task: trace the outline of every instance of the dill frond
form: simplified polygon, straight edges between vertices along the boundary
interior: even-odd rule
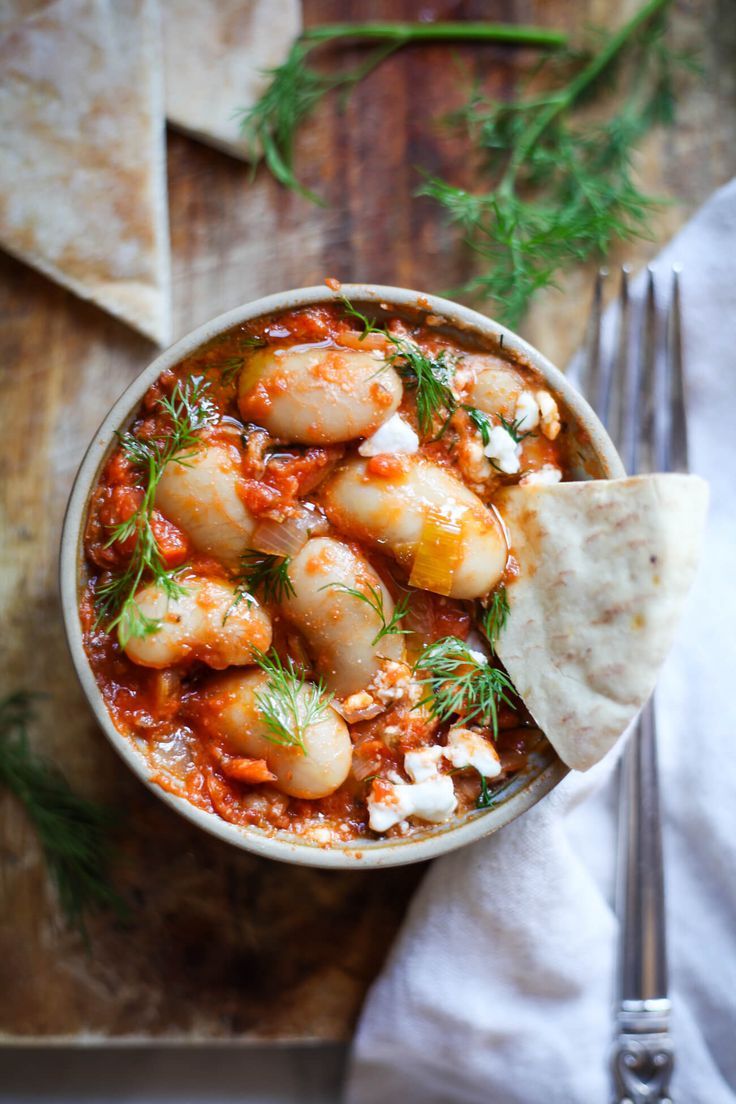
[[[466,643],[457,637],[450,636],[442,638],[426,647],[415,663],[414,671],[422,676],[418,681],[427,687],[429,692],[420,705],[427,704],[441,723],[457,717],[467,724],[474,722],[492,727],[494,740],[498,734],[498,705],[502,702],[514,706],[507,694],[514,693],[514,686],[504,672],[476,658]]]
[[[339,583],[329,583],[319,590],[336,589],[348,594],[367,605],[376,613],[381,623],[380,629],[371,642],[371,647],[375,646],[385,637],[391,635],[408,635],[412,630],[400,628],[400,623],[409,611],[410,595],[404,595],[396,605],[391,616],[387,618],[386,613],[383,589],[367,583],[367,592]]]
[[[256,663],[268,677],[265,687],[254,695],[263,719],[268,729],[267,738],[274,743],[288,747],[298,747],[306,754],[305,741],[307,730],[323,716],[329,702],[322,682],[309,682],[290,657],[285,664],[274,650],[267,654],[254,648],[253,652]]]
[[[544,93],[512,103],[493,101],[476,92],[467,105],[451,117],[481,154],[488,185],[485,191],[470,192],[438,178],[428,178],[419,193],[435,199],[462,230],[470,247],[483,259],[483,271],[457,290],[492,300],[500,317],[510,326],[516,326],[539,289],[554,285],[558,273],[573,264],[607,256],[615,242],[648,236],[651,215],[663,202],[639,189],[631,163],[636,145],[653,125],[671,122],[674,114],[673,69],[683,63],[682,56],[669,50],[664,43],[662,13],[671,0],[649,0],[623,28],[606,38],[596,54],[578,63],[572,78]],[[604,121],[583,120],[576,112],[604,83],[611,83],[624,53],[630,64],[628,92],[621,108]]]
[[[354,88],[395,51],[410,43],[426,41],[482,41],[551,49],[561,48],[567,42],[564,35],[544,28],[509,26],[490,23],[452,22],[420,23],[377,23],[339,24],[310,28],[294,43],[285,61],[279,66],[267,71],[271,79],[263,94],[251,108],[234,112],[241,120],[241,132],[247,143],[251,159],[256,162],[262,158],[272,174],[280,183],[317,203],[323,202],[299,182],[294,171],[295,140],[301,126],[324,97],[339,90],[345,99]],[[322,44],[347,41],[380,43],[371,49],[363,63],[341,72],[328,72],[308,64],[309,55]]]
[[[131,637],[142,637],[158,630],[158,622],[145,616],[134,598],[142,581],[149,576],[155,580],[169,599],[181,597],[185,590],[177,580],[176,573],[166,569],[151,524],[157,487],[166,466],[171,460],[186,466],[199,449],[198,432],[216,417],[216,409],[206,395],[208,384],[200,379],[189,379],[185,384],[177,383],[171,396],[159,399],[158,403],[168,416],[170,424],[164,437],[148,440],[129,432],[120,435],[120,445],[124,454],[140,471],[144,481],[142,500],[131,517],[113,528],[107,543],[108,547],[117,542],[123,543],[135,537],[134,547],[125,570],[105,578],[97,587],[95,598],[98,625],[104,623],[107,632],[117,631],[121,646],[125,647]]]
[[[74,792],[57,768],[34,752],[29,744],[28,727],[34,718],[33,695],[17,691],[0,701],[0,783],[7,787],[22,804],[37,833],[49,872],[57,890],[60,905],[68,923],[84,932],[84,915],[99,908],[113,908],[123,916],[126,910],[124,903],[111,884],[108,875],[113,852],[110,834],[116,820],[110,809],[81,797]]]

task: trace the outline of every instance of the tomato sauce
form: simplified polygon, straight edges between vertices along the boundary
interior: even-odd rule
[[[80,601],[86,651],[114,725],[147,754],[152,779],[163,788],[232,823],[292,832],[324,845],[374,834],[368,826],[367,798],[374,781],[379,789],[391,778],[404,778],[403,758],[407,751],[444,741],[449,724],[439,722],[417,696],[393,696],[387,684],[380,714],[348,723],[354,754],[348,778],[329,796],[307,800],[280,792],[265,757],[244,755],[220,737],[205,692],[213,673],[201,659],[156,669],[132,662],[109,626],[113,614],[100,611],[100,592],[130,567],[137,540],[136,520],[146,508],[146,473],[119,444],[110,455],[89,501],[84,544],[88,579]],[[337,304],[294,310],[248,322],[218,336],[159,378],[144,398],[127,431],[143,442],[166,442],[172,420],[160,402],[189,379],[204,384],[213,417],[197,436],[204,443],[219,443],[234,451],[238,465],[237,496],[256,521],[283,521],[306,503],[319,506],[320,487],[354,445],[300,446],[272,439],[262,426],[242,422],[237,401],[238,378],[254,349],[330,342],[333,348],[379,350],[391,356],[396,348],[383,332],[362,335],[360,325]],[[485,457],[476,426],[465,412],[461,395],[455,412],[438,420],[435,433],[421,441],[420,452],[430,460],[453,469],[487,503],[501,486],[520,479],[499,470]],[[476,606],[425,591],[413,591],[403,627],[409,666],[425,646],[448,636],[471,641],[478,632]],[[186,565],[203,577],[228,580],[233,570],[196,549],[189,534],[153,506],[148,514],[151,538],[162,569],[169,573]],[[500,708],[497,747],[504,772],[501,782],[525,766],[529,752],[543,739],[520,702]],[[306,641],[285,618],[279,602],[263,600],[273,623],[273,647],[316,678]],[[564,430],[552,441],[537,431],[522,441],[522,462],[527,473],[550,465],[569,473]],[[388,333],[407,336],[427,352],[445,351],[461,358],[468,350],[458,339],[434,327],[388,319]],[[396,602],[409,593],[407,569],[379,550],[353,540],[352,545],[377,570]],[[473,769],[462,772],[462,785],[457,786],[458,815],[474,809],[481,790],[481,779]],[[367,471],[386,480],[400,478],[407,460],[402,455],[384,454],[370,458]],[[415,392],[406,386],[400,416],[418,430]],[[273,381],[259,393],[264,416],[273,397]],[[325,360],[324,375],[333,377],[340,364],[332,355]],[[537,388],[541,383],[528,368],[513,364]],[[415,830],[420,823],[390,829],[389,835]],[[289,389],[285,374],[278,385]]]

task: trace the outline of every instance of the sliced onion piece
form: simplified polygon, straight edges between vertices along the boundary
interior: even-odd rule
[[[292,557],[300,551],[310,537],[323,531],[325,526],[324,516],[318,511],[302,506],[282,521],[265,518],[258,524],[251,539],[251,547],[257,551],[282,557]]]
[[[455,573],[462,557],[462,521],[450,518],[439,510],[431,508],[426,513],[409,581],[411,586],[446,596],[450,594]]]

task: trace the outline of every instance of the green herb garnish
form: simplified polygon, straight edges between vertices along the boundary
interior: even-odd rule
[[[376,614],[381,622],[381,628],[371,642],[371,647],[375,646],[380,640],[389,635],[405,635],[410,634],[411,630],[401,628],[399,624],[409,611],[410,595],[404,595],[396,605],[391,616],[387,620],[384,599],[383,589],[367,583],[367,592],[339,583],[331,583],[319,589],[337,589],[354,597],[369,606]]]
[[[554,49],[565,45],[565,36],[546,29],[471,22],[337,24],[311,28],[305,31],[292,47],[284,63],[270,71],[271,82],[255,105],[241,113],[241,132],[247,141],[251,158],[255,161],[262,157],[270,171],[279,182],[317,202],[321,201],[299,183],[293,168],[295,139],[300,126],[327,94],[340,89],[345,97],[389,55],[409,43],[423,41],[488,41]],[[321,72],[307,64],[307,57],[321,44],[340,40],[379,42],[361,65],[338,73]]]
[[[510,611],[506,587],[502,583],[494,590],[485,606],[479,604],[478,622],[494,654],[496,654],[498,640],[508,618]]]
[[[498,416],[500,424],[504,429],[512,438],[516,444],[520,444],[524,439],[536,435],[531,431],[522,431],[520,427],[524,419],[516,419],[509,421],[499,414]]]
[[[247,595],[251,595],[260,589],[265,602],[279,603],[297,593],[287,572],[292,558],[263,553],[251,549],[246,551],[241,558],[241,566],[236,589],[236,600],[234,605]]]
[[[447,636],[426,647],[415,663],[414,670],[422,675],[418,682],[428,687],[430,693],[420,704],[428,704],[436,717],[442,722],[458,717],[468,724],[474,721],[482,725],[490,725],[496,740],[498,732],[497,708],[501,701],[513,707],[513,703],[506,693],[514,693],[513,685],[505,673],[485,662],[479,661],[465,642],[455,636]]]
[[[486,809],[492,807],[493,801],[493,796],[491,791],[489,790],[485,776],[479,773],[480,775],[480,792],[475,804],[477,809]]]
[[[466,411],[469,417],[479,431],[481,436],[482,443],[484,447],[490,444],[490,437],[491,423],[488,415],[477,408],[467,404],[462,404],[462,409]]]
[[[200,379],[189,379],[185,384],[177,383],[170,397],[158,399],[158,405],[169,415],[170,427],[162,438],[145,439],[128,431],[119,437],[123,453],[140,471],[144,479],[143,498],[130,518],[114,527],[107,543],[108,547],[117,542],[124,543],[135,535],[135,543],[126,569],[98,585],[96,593],[97,624],[104,622],[107,632],[117,631],[120,644],[124,648],[131,637],[144,637],[158,630],[159,622],[144,615],[134,598],[144,577],[151,576],[170,600],[180,597],[186,592],[176,578],[176,573],[166,569],[151,525],[157,488],[166,465],[172,461],[186,466],[199,449],[198,432],[216,418],[216,409],[206,396],[208,384]]]
[[[254,694],[257,704],[268,730],[266,737],[274,743],[288,747],[298,747],[306,754],[305,741],[307,730],[321,719],[329,703],[322,680],[316,683],[307,681],[303,673],[298,670],[290,657],[285,664],[273,649],[268,655],[253,647],[255,662],[269,676],[265,687]]]
[[[430,435],[434,427],[435,419],[442,418],[445,426],[458,404],[451,387],[456,364],[447,357],[445,349],[436,354],[426,354],[411,339],[393,334],[385,328],[378,326],[354,307],[347,297],[341,295],[341,301],[346,312],[363,326],[362,339],[370,333],[381,333],[395,350],[387,357],[387,362],[395,367],[409,390],[414,391],[420,432],[423,437]]]
[[[0,782],[8,788],[22,804],[38,835],[49,872],[57,888],[60,904],[68,923],[84,932],[84,915],[100,908],[113,908],[123,916],[126,906],[109,881],[108,872],[113,854],[110,833],[116,821],[111,810],[77,795],[56,767],[36,754],[30,746],[27,729],[33,718],[33,695],[19,691],[0,701]]]
[[[438,178],[429,178],[419,193],[437,199],[451,220],[461,227],[469,244],[485,260],[486,270],[463,285],[462,292],[478,292],[492,300],[508,325],[517,325],[537,290],[554,284],[559,270],[592,257],[604,258],[616,241],[648,236],[651,214],[661,202],[638,188],[632,164],[635,147],[652,125],[672,122],[674,111],[672,71],[685,60],[665,47],[661,14],[671,0],[649,0],[621,30],[609,35],[596,55],[577,60],[575,74],[566,82],[525,99],[508,103],[492,100],[479,93],[451,117],[483,160],[487,183],[484,190],[468,191]],[[628,92],[622,107],[603,121],[577,113],[604,80],[610,85],[625,48],[631,64],[627,72]]]

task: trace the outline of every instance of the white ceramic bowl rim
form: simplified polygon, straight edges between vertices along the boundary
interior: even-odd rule
[[[157,786],[150,778],[151,768],[143,753],[112,722],[85,653],[78,610],[83,530],[88,498],[118,430],[134,413],[147,390],[163,371],[174,366],[212,338],[241,323],[275,312],[336,301],[341,294],[356,303],[375,303],[440,316],[454,329],[478,334],[485,339],[503,336],[504,349],[520,355],[545,378],[589,436],[592,449],[611,478],[625,474],[612,442],[589,406],[554,366],[532,346],[501,325],[479,313],[444,298],[402,288],[365,284],[343,284],[337,292],[321,285],[270,295],[225,313],[195,329],[157,357],[126,389],[107,415],[84,456],[70,496],[62,532],[60,562],[60,589],[65,628],[74,666],[95,717],[117,752],[150,790],[197,826],[225,841],[271,859],[318,867],[355,868],[391,866],[431,859],[492,833],[526,811],[557,785],[569,770],[557,759],[499,806],[447,825],[432,834],[378,841],[357,840],[328,847],[297,841],[293,834],[275,833],[234,825]]]

